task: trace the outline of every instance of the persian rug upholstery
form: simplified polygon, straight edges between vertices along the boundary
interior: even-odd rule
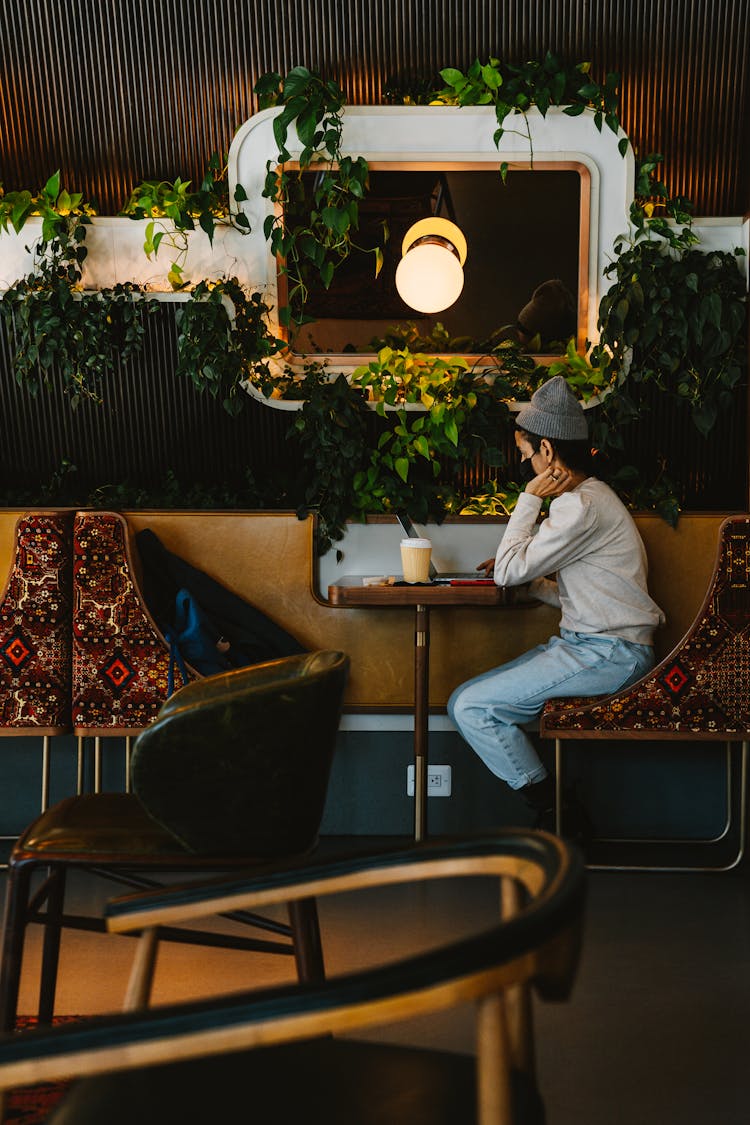
[[[36,734],[58,734],[70,729],[71,671],[71,542],[73,511],[28,513],[16,523],[14,559],[0,607],[0,728],[32,728]]]
[[[603,732],[640,732],[646,737],[695,737],[742,740],[750,729],[750,518],[732,516],[721,525],[718,559],[704,604],[685,637],[657,667],[631,687],[609,697],[549,700],[544,709],[541,730],[543,735],[559,735],[567,731]]]
[[[68,1081],[42,1083],[32,1086],[15,1089],[8,1094],[6,1107],[1,1125],[42,1125],[70,1086]],[[37,1021],[35,1016],[18,1016],[16,1022],[16,1031],[23,1031],[34,1027]],[[72,1015],[55,1017],[54,1024],[80,1021],[81,1017]]]
[[[75,517],[73,537],[73,608],[72,715],[74,730],[79,734],[112,734],[138,731],[151,724],[167,697],[170,656],[169,647],[146,608],[135,579],[128,544],[127,524],[123,517],[113,512],[78,512]],[[174,670],[174,689],[183,686],[183,678],[177,666]]]
[[[42,1125],[62,1098],[69,1087],[69,1083],[46,1083],[13,1091],[9,1095],[7,1108],[2,1120],[2,1125]]]

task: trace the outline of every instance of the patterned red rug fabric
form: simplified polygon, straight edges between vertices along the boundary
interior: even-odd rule
[[[14,1091],[8,1096],[8,1103],[2,1125],[42,1125],[66,1091],[69,1084],[64,1082],[43,1084]]]
[[[44,1083],[15,1090],[9,1094],[2,1125],[42,1125],[71,1084],[67,1082],[54,1083]],[[18,1016],[17,1021],[17,1030],[22,1031],[34,1026],[36,1022],[35,1017]],[[77,1016],[61,1016],[55,1018],[54,1023],[72,1022],[82,1018]]]

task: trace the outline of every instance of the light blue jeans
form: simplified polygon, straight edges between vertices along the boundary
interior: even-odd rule
[[[463,683],[453,693],[448,703],[449,716],[465,739],[492,772],[515,790],[543,780],[548,774],[530,740],[521,728],[535,722],[549,698],[611,694],[633,683],[654,665],[653,647],[612,637],[563,631],[556,636],[512,661]]]

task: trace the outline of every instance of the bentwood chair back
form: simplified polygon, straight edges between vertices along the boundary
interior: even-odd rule
[[[324,1122],[339,1125],[544,1125],[544,1109],[535,1079],[534,1040],[530,1011],[532,989],[545,1002],[568,999],[578,962],[584,895],[584,869],[579,856],[563,840],[537,831],[508,829],[484,838],[421,844],[406,851],[309,864],[305,869],[280,871],[268,879],[245,876],[130,896],[110,905],[107,924],[115,932],[142,931],[129,994],[136,1007],[147,991],[161,927],[217,911],[262,909],[272,904],[354,891],[377,894],[378,912],[374,927],[392,944],[399,927],[384,895],[387,886],[457,878],[461,891],[472,877],[497,879],[499,886],[486,888],[497,908],[497,922],[481,918],[457,940],[437,937],[427,950],[368,968],[368,943],[357,945],[357,968],[325,981],[244,992],[106,1018],[0,1040],[0,1090],[27,1082],[82,1077],[50,1119],[50,1125],[204,1125],[208,1121],[272,1121],[277,1125]],[[447,1013],[458,1004],[473,1007],[476,1027],[476,1056],[353,1038],[358,1030],[387,1025],[419,1015]]]
[[[84,869],[134,888],[158,886],[160,871],[204,872],[232,867],[258,868],[312,851],[322,817],[348,668],[348,657],[341,652],[318,651],[239,669],[188,684],[166,702],[157,720],[139,736],[132,756],[133,793],[96,793],[68,798],[42,813],[18,839],[10,858],[0,981],[0,1029],[11,1030],[15,1023],[26,929],[33,922],[45,927],[39,999],[39,1022],[52,1020],[61,932],[65,927],[104,930],[102,917],[83,917],[65,912],[65,881],[70,869]],[[324,975],[314,901],[293,904],[291,926],[249,915],[240,918],[285,940],[244,937],[209,938],[199,932],[173,931],[174,940],[193,940],[295,956],[299,976],[308,980]],[[47,877],[39,889],[31,888],[34,875],[44,868]]]

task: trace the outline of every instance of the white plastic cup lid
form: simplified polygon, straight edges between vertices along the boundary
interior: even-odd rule
[[[409,548],[430,548],[432,545],[431,540],[424,538],[406,538],[401,540],[401,546]]]

